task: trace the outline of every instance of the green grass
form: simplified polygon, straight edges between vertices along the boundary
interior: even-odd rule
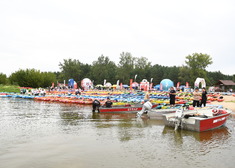
[[[1,85],[0,83],[0,92],[11,92],[20,93],[20,89],[19,86],[13,85]]]

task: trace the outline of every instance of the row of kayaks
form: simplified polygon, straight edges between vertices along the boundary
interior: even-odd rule
[[[130,94],[110,95],[97,95],[93,94],[87,95],[86,94],[75,96],[77,95],[54,95],[40,96],[26,95],[18,94],[2,93],[1,92],[0,97],[15,98],[34,99],[40,101],[57,102],[64,103],[85,104],[90,105],[95,100],[93,99],[98,99],[103,104],[108,96],[112,100],[114,105],[123,105],[130,104],[143,103],[144,99],[143,95],[135,94]],[[151,95],[151,102],[155,104],[161,105],[156,108],[168,108],[169,101],[169,97],[165,95]],[[193,101],[192,98],[193,97],[189,98],[176,97],[176,104],[186,104],[191,105]],[[216,101],[220,102],[225,100],[223,98],[219,98],[214,96],[215,97],[208,97],[207,103],[211,103],[211,101]]]
[[[29,99],[33,99],[38,96],[25,95],[13,94],[0,94],[0,98],[22,98]]]
[[[30,99],[34,99],[44,101],[60,102],[67,103],[89,104],[91,104],[94,99],[98,99],[101,101],[103,101],[108,97],[115,102],[119,103],[120,102],[126,102],[124,103],[131,102],[136,102],[138,103],[143,102],[144,96],[142,95],[131,94],[111,95],[77,95],[79,96],[73,95],[53,95],[41,96],[25,95],[17,94],[1,93],[0,96],[1,97],[23,98]],[[150,97],[152,101],[152,103],[161,104],[168,104],[169,102],[169,97],[165,95],[151,95]],[[186,104],[184,103],[192,104],[193,98],[191,97],[181,97],[177,96],[176,99],[176,104]],[[220,102],[225,100],[224,99],[219,97],[212,97],[208,96],[207,104],[208,103],[212,101],[216,101]]]
[[[34,99],[34,100],[43,101],[54,102],[67,103],[84,104],[91,105],[94,99],[98,99],[101,103],[104,103],[106,101],[106,97],[100,97],[94,96],[96,97],[88,96],[90,97],[86,96],[37,96],[19,95],[0,95],[0,97],[15,98]],[[111,96],[110,99],[112,100],[114,105],[124,105],[132,103],[134,104],[139,103],[143,103],[143,98],[120,98]],[[151,102],[156,104],[160,104],[164,105],[169,104],[169,99],[159,99],[157,98],[153,99],[151,98]],[[184,104],[189,103],[187,104],[192,104],[192,101],[180,100],[176,100],[176,104]]]

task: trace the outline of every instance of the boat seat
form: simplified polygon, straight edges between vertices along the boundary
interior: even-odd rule
[[[194,118],[194,120],[197,119],[198,120],[202,120],[207,118],[199,117],[191,117],[189,118]]]
[[[175,118],[171,118],[173,117],[169,118],[169,121],[171,121],[175,122],[177,119]]]
[[[182,121],[187,124],[195,124],[196,119],[197,120],[201,120],[206,119],[206,118],[198,116],[199,117],[195,116],[194,116],[187,118],[183,118],[183,120]]]
[[[213,112],[211,111],[209,112],[205,112],[204,114],[209,117],[213,117]]]

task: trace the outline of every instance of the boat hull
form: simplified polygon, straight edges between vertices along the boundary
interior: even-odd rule
[[[183,118],[181,121],[180,126],[179,128],[181,129],[193,131],[200,132],[206,131],[218,128],[222,126],[226,123],[226,121],[230,114],[230,112],[225,113],[227,114],[221,114],[217,116],[211,116],[207,118],[197,117],[190,117],[187,119]],[[163,117],[164,123],[166,126],[175,127],[176,118],[171,114],[164,114]]]
[[[105,108],[101,108],[99,109],[100,113],[121,113],[125,112],[132,113],[136,113],[136,112],[141,110],[142,109],[142,105],[141,107],[119,107]]]
[[[135,113],[141,110],[143,105],[137,105],[135,106],[124,106],[120,107],[122,106],[116,107],[107,108],[105,107],[100,107],[99,110],[100,113]],[[158,105],[155,104],[151,107],[154,108]]]
[[[150,119],[155,119],[162,120],[163,118],[163,116],[164,114],[175,113],[177,109],[154,109],[150,111],[147,113],[147,114]]]

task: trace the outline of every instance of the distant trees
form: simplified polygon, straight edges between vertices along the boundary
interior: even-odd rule
[[[51,72],[41,72],[41,74],[40,74],[42,77],[41,76],[42,80],[41,85],[40,86],[44,88],[52,85],[52,83],[55,83],[57,81],[56,78],[55,74]]]
[[[99,56],[97,61],[93,61],[91,69],[91,79],[93,79],[96,84],[103,84],[105,78],[108,81],[106,82],[116,83],[116,75],[117,67],[113,61],[109,61],[111,60],[106,56],[103,55]]]
[[[235,75],[231,76],[222,74],[220,71],[215,71],[217,72],[207,72],[208,82],[207,80],[208,85],[214,85],[216,83],[220,80],[231,80],[235,81]]]
[[[9,78],[11,84],[16,84],[20,86],[27,87],[35,87],[33,88],[44,87],[44,88],[52,85],[51,84],[51,83],[56,81],[55,74],[51,72],[41,72],[38,70],[33,69],[29,69],[23,70],[21,69],[11,74]]]
[[[134,76],[133,74],[135,59],[137,59],[130,54],[132,53],[126,52],[127,53],[123,52],[120,55],[119,59],[120,59],[117,68],[118,66],[117,71],[117,79],[121,80],[119,81],[125,84],[129,83],[129,80]]]
[[[82,80],[83,78],[88,77],[90,76],[91,66],[91,65],[81,63],[79,60],[73,59],[64,59],[62,63],[60,61],[59,65],[61,72],[59,76],[59,81],[63,81],[65,80],[67,81],[72,78],[73,79],[78,82]]]
[[[186,61],[185,59],[186,67],[185,66],[184,69],[180,69],[184,71],[185,71],[185,68],[188,69],[189,71],[190,79],[189,83],[190,82],[192,85],[193,83],[197,77],[204,78],[205,78],[206,81],[208,81],[206,67],[211,64],[213,63],[212,59],[209,55],[200,53],[194,53],[191,55],[186,56]],[[183,74],[182,72],[181,75]],[[181,78],[183,77],[182,75]]]
[[[90,78],[94,84],[103,84],[104,79],[113,84],[116,84],[117,80],[124,84],[129,84],[130,79],[134,79],[135,75],[137,75],[136,82],[140,83],[142,79],[146,79],[149,81],[153,78],[153,82],[156,86],[156,84],[160,84],[161,80],[168,78],[172,80],[176,86],[177,81],[183,84],[189,82],[192,87],[197,77],[205,78],[208,85],[213,85],[219,80],[224,79],[231,80],[235,80],[235,75],[231,76],[222,74],[220,71],[216,72],[211,72],[205,71],[209,64],[213,64],[212,59],[209,55],[200,53],[194,53],[185,57],[185,65],[179,66],[163,66],[158,64],[152,65],[150,61],[145,57],[134,57],[131,53],[127,52],[122,52],[120,55],[118,64],[117,65],[106,56],[103,55],[99,56],[97,60],[93,61],[91,65],[87,64],[84,64],[77,59],[65,59],[58,64],[61,70],[60,72],[41,72],[38,70],[32,69],[20,70],[15,72],[10,75],[9,80],[4,74],[0,73],[0,84],[6,84],[8,80],[11,84],[17,84],[21,86],[36,87],[46,87],[51,86],[51,82],[60,82],[67,81],[72,78],[80,85],[81,80],[85,78]]]
[[[151,71],[152,67],[151,62],[149,62],[147,58],[142,56],[143,57],[137,58],[139,57],[135,57],[134,62],[134,70],[133,68],[131,75],[131,77],[132,79],[135,74],[138,74],[138,78],[137,81],[140,82],[141,82],[142,79],[146,79],[150,81],[150,80],[153,76],[152,77]]]
[[[72,59],[74,60],[70,59],[64,59],[62,63],[60,61],[59,66],[61,70],[61,72],[59,77],[62,81],[64,80],[68,81],[71,77],[72,78],[76,81],[80,80],[79,79],[79,75],[81,74],[81,65],[82,63],[78,60]]]
[[[183,65],[180,67],[179,68],[178,80],[180,83],[184,83],[192,81],[190,74],[190,68],[187,66]],[[191,85],[194,83],[190,83]],[[196,79],[195,77],[194,82]]]
[[[157,64],[153,65],[150,69],[150,73],[151,75],[149,76],[153,77],[153,83],[157,84],[161,84],[159,83],[164,79],[169,79],[175,82],[176,83],[180,80],[178,79],[179,73],[179,71],[180,67],[172,66],[170,67],[159,65],[160,64]]]
[[[0,73],[0,84],[4,84],[3,85],[7,84],[7,78],[6,74]]]
[[[128,52],[122,52],[120,55],[119,60],[120,58],[117,68],[117,79],[121,82],[125,84],[128,84],[131,78],[132,80],[136,74],[138,77],[137,81],[139,82],[143,79],[145,79],[150,80],[151,76],[151,64],[146,57],[134,57]]]

